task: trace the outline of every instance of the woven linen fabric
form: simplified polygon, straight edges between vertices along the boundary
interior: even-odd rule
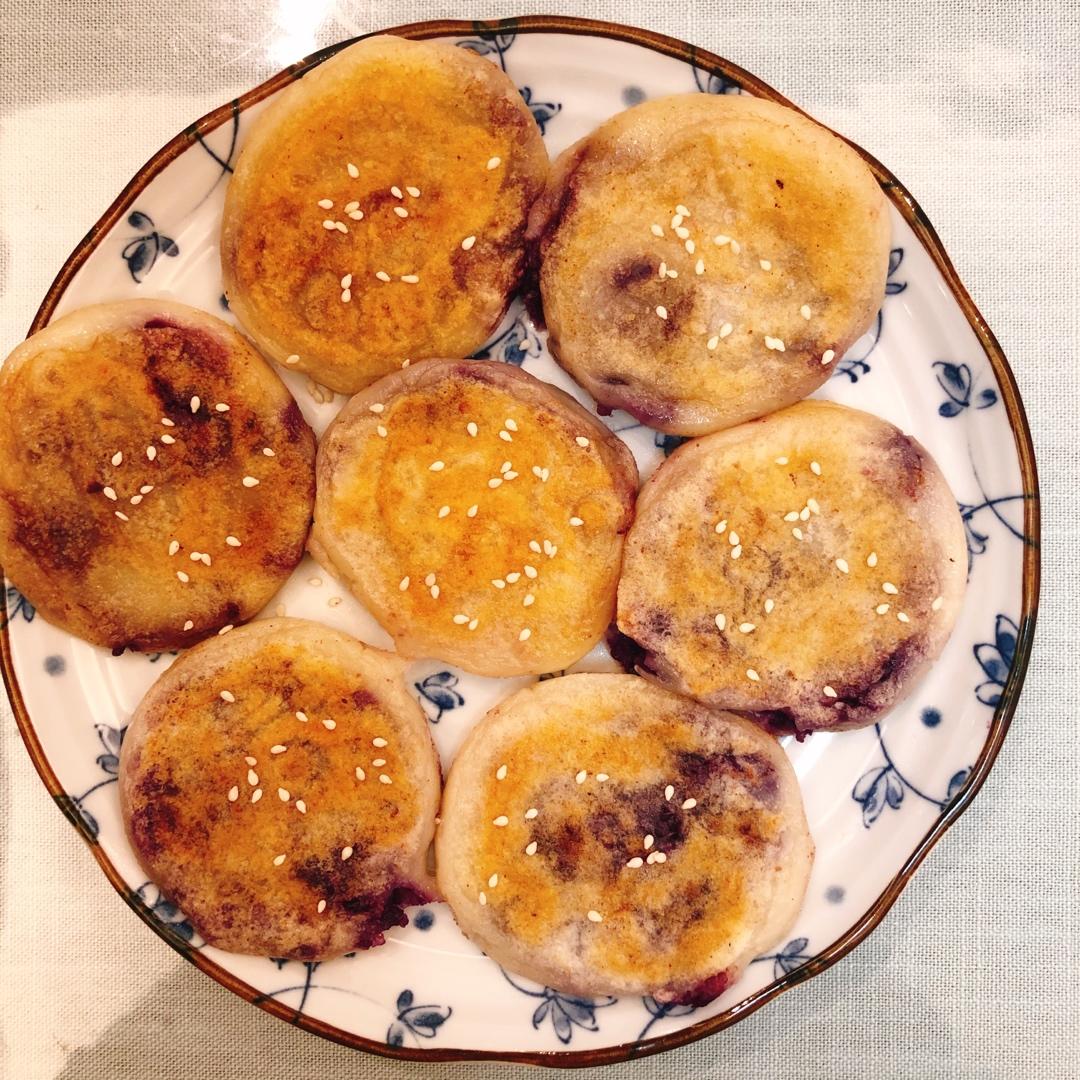
[[[978,3],[858,0],[812,3],[805,0],[596,0],[558,5],[558,12],[640,25],[693,42],[739,63],[886,163],[921,201],[971,293],[1004,347],[1022,389],[1037,448],[1044,504],[1043,591],[1035,650],[1013,728],[981,795],[935,849],[882,924],[851,956],[728,1031],[665,1055],[600,1070],[606,1078],[947,1078],[1080,1077],[1080,806],[1075,745],[1080,516],[1067,509],[1080,467],[1077,437],[1080,268],[1080,64],[1080,6],[1073,0],[984,0]],[[383,26],[436,17],[491,17],[551,10],[535,3],[332,3],[327,0],[173,0],[169,3],[0,0],[0,349],[4,354],[22,338],[47,287],[69,252],[147,157],[190,121],[316,47]],[[124,906],[38,780],[4,699],[0,705],[0,1076],[12,1080],[270,1080],[537,1075],[504,1065],[421,1065],[388,1061],[321,1041],[246,1005],[180,959]]]

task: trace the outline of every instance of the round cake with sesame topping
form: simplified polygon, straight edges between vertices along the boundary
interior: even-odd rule
[[[579,659],[600,639],[612,619],[624,535],[630,524],[637,485],[636,465],[626,446],[568,395],[513,366],[497,362],[433,360],[413,364],[356,395],[339,414],[319,445],[315,522],[310,545],[314,556],[339,575],[392,636],[400,653],[413,657],[436,657],[478,674],[498,676],[538,674],[561,669]]]
[[[0,370],[0,565],[46,619],[81,638],[109,648],[160,651],[193,644],[209,634],[253,617],[279,589],[303,555],[314,498],[315,438],[281,379],[242,336],[222,321],[187,306],[161,300],[134,300],[83,308],[47,326],[14,350]]]
[[[580,674],[540,682],[516,693],[488,713],[458,752],[447,781],[436,844],[438,882],[463,932],[502,966],[561,991],[579,994],[649,995],[664,1003],[706,1004],[735,982],[749,961],[785,938],[802,903],[814,855],[797,780],[781,746],[758,726],[730,714],[715,712],[630,675]]]
[[[206,642],[185,654],[160,677],[137,708],[123,741],[119,777],[121,806],[128,837],[144,870],[210,944],[225,950],[312,961],[382,944],[387,928],[408,925],[403,908],[428,901],[434,891],[426,867],[440,793],[439,765],[425,719],[403,683],[403,661],[325,626],[295,618],[260,621]]]
[[[549,163],[536,122],[512,81],[495,63],[454,45],[379,36],[351,45],[280,92],[248,133],[227,192],[221,246],[225,289],[234,314],[270,358],[305,372],[336,391],[352,393],[398,367],[405,358],[470,355],[497,325],[524,269],[524,236],[528,210],[545,183]]]
[[[792,733],[855,728],[870,724],[905,696],[943,649],[960,609],[966,582],[966,543],[956,501],[935,462],[922,446],[885,420],[839,405],[814,400],[684,445],[666,461],[643,488],[628,541],[618,600],[618,628],[640,647],[638,670],[710,705],[752,715],[777,731]]]
[[[804,398],[831,375],[831,365],[868,329],[884,297],[890,238],[888,204],[867,164],[841,140],[794,109],[742,95],[692,94],[649,101],[613,117],[556,159],[545,195],[533,207],[529,231],[540,265],[539,283],[552,353],[604,409],[623,408],[647,425],[669,433],[699,435],[751,419]]]

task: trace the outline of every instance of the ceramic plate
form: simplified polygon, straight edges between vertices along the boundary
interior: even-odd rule
[[[892,204],[892,247],[885,301],[870,331],[841,359],[819,396],[871,411],[917,437],[938,460],[959,502],[967,534],[970,586],[955,632],[940,661],[904,704],[875,727],[840,735],[820,734],[786,747],[799,776],[818,852],[804,908],[786,941],[752,963],[742,979],[708,1007],[662,1005],[650,998],[584,998],[563,994],[504,971],[465,940],[443,904],[412,910],[411,926],[390,932],[385,947],[320,964],[225,954],[204,944],[183,915],[144,877],[124,837],[115,783],[124,728],[143,693],[173,660],[173,654],[111,656],[48,625],[13,587],[7,585],[2,637],[4,673],[24,739],[46,786],[87,841],[109,879],[148,924],[197,966],[242,996],[290,1022],[358,1047],[411,1058],[508,1058],[578,1065],[636,1056],[690,1041],[736,1021],[781,991],[827,968],[874,928],[935,840],[967,805],[984,779],[1003,740],[1026,667],[1037,596],[1037,496],[1031,441],[1007,361],[960,284],[922,211],[889,172],[868,158]],[[228,174],[252,122],[274,94],[341,46],[319,53],[193,125],[145,165],[69,260],[37,313],[34,329],[82,305],[131,297],[169,297],[229,318],[219,281],[218,232]],[[558,18],[529,18],[488,24],[428,23],[403,29],[408,37],[445,39],[484,56],[510,73],[535,116],[553,155],[618,111],[643,100],[673,93],[749,93],[784,101],[760,81],[716,56],[643,31]],[[484,711],[526,681],[474,678],[435,660],[414,665],[408,678],[446,763]],[[344,590],[307,558],[267,611],[322,620],[380,646],[387,636]],[[543,338],[516,303],[479,355],[514,364],[587,400],[548,356]],[[607,422],[629,444],[646,476],[679,443],[616,412]],[[291,372],[285,377],[313,427],[322,430],[345,400]],[[599,650],[574,670],[611,667]]]

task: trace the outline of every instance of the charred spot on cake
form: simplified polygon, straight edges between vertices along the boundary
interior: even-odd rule
[[[101,530],[93,514],[77,506],[51,507],[48,513],[36,511],[14,495],[5,492],[5,498],[12,512],[11,539],[37,562],[57,571],[68,571],[87,566],[101,543]]]
[[[891,467],[891,475],[883,476],[883,480],[891,485],[898,485],[908,498],[917,499],[924,485],[923,453],[915,441],[897,430],[880,445],[886,460]]]
[[[359,711],[378,704],[378,698],[372,692],[363,688],[352,691],[350,696],[354,707]]]
[[[763,710],[755,712],[739,712],[739,714],[757,723],[770,734],[776,737],[794,736],[798,742],[802,742],[812,732],[801,728],[799,724],[799,717],[792,708],[787,707],[770,710]]]
[[[656,271],[651,259],[641,256],[637,256],[621,262],[611,269],[611,283],[616,289],[623,290],[641,281],[650,280],[654,277]]]
[[[570,881],[576,876],[579,870],[585,844],[585,835],[580,825],[576,821],[564,820],[547,823],[542,816],[535,825],[534,839],[538,840],[540,850],[544,852],[546,861],[553,863],[552,871],[562,881]]]
[[[839,701],[851,708],[865,708],[876,711],[890,704],[892,687],[903,682],[909,671],[922,660],[923,648],[918,638],[908,638],[900,643],[884,656],[870,676],[858,683],[845,685],[839,689]]]
[[[285,406],[280,415],[281,423],[290,442],[295,443],[306,437],[309,431],[300,409],[295,399],[290,398],[289,403]]]
[[[143,328],[147,330],[164,329],[180,329],[179,324],[163,317],[155,317],[144,322]]]
[[[676,995],[663,997],[664,1002],[671,1005],[701,1007],[708,1004],[725,992],[728,987],[732,985],[735,973],[731,968],[708,977],[700,982]],[[657,1000],[662,1000],[658,995]]]
[[[693,792],[706,791],[718,781],[730,780],[740,784],[754,800],[772,806],[776,801],[779,790],[779,783],[775,768],[770,761],[758,753],[738,754],[728,749],[718,753],[706,754],[694,751],[678,751],[675,755],[676,768],[686,790]]]
[[[659,398],[634,397],[629,394],[623,394],[611,399],[612,404],[630,413],[633,417],[646,426],[655,428],[670,424],[676,420],[677,410],[675,403]],[[609,376],[602,380],[609,385],[616,385]],[[619,385],[627,385],[626,380],[622,380]]]
[[[613,622],[606,631],[605,642],[613,660],[619,664],[626,673],[632,674],[646,661],[646,650],[633,639],[620,631]]]
[[[161,800],[151,800],[138,805],[131,815],[130,822],[131,837],[134,845],[141,855],[147,858],[153,858],[171,847],[172,839],[178,828],[179,821],[176,809],[172,802]]]

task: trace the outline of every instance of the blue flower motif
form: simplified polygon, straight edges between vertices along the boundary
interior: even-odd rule
[[[153,220],[147,215],[139,211],[133,211],[128,218],[128,224],[143,232],[128,242],[121,254],[128,266],[129,272],[134,282],[139,285],[150,272],[160,255],[175,257],[179,254],[179,248],[173,240],[155,229]]]
[[[562,107],[561,103],[532,101],[532,89],[528,85],[519,87],[519,92],[525,102],[529,107],[542,135],[546,133],[546,124],[560,112]]]
[[[887,807],[896,810],[900,808],[908,792],[944,812],[965,784],[971,769],[964,768],[953,774],[948,784],[945,798],[938,799],[924,792],[899,771],[888,752],[879,723],[874,728],[884,763],[865,772],[853,786],[852,799],[861,806],[864,828],[870,828]]]
[[[158,921],[164,925],[169,936],[178,938],[181,944],[195,948],[201,948],[204,942],[186,917],[177,906],[164,896],[153,882],[147,881],[136,890],[133,897],[148,910]]]
[[[535,358],[540,355],[542,347],[538,335],[526,322],[523,316],[518,315],[508,329],[469,357],[475,359],[499,359],[519,367],[529,358]],[[495,355],[498,349],[502,355]]]
[[[0,612],[0,629],[8,626],[20,613],[26,623],[32,622],[36,614],[36,609],[22,593],[12,585],[7,585],[5,595],[5,603]]]
[[[975,688],[976,697],[982,703],[993,708],[997,707],[1015,657],[1016,645],[1019,629],[1015,621],[1003,614],[998,614],[995,623],[994,641],[990,643],[979,643],[974,646],[974,655],[987,678]]]
[[[505,55],[511,48],[517,35],[513,32],[504,32],[494,31],[484,28],[482,23],[475,22],[473,27],[478,37],[457,42],[458,47],[464,48],[481,56],[494,56],[503,71],[506,71]]]
[[[459,677],[448,669],[426,676],[422,681],[413,684],[420,696],[419,702],[429,721],[434,724],[439,722],[443,714],[464,704],[464,698],[455,688],[459,682]]]
[[[947,400],[940,405],[938,411],[941,416],[947,418],[955,417],[972,404],[973,379],[970,367],[966,364],[956,364],[945,361],[935,361],[932,365],[939,385],[947,396]],[[986,388],[979,393],[975,403],[975,408],[981,410],[993,406],[998,400],[996,392],[992,389]]]
[[[94,726],[100,742],[105,752],[96,758],[96,763],[106,774],[114,778],[118,776],[119,764],[119,756],[127,726],[116,728],[100,723]]]
[[[871,369],[868,360],[880,340],[883,328],[884,308],[878,310],[869,345],[860,356],[847,355],[834,369],[834,375],[845,375],[854,383],[858,382],[859,378],[869,374]],[[893,276],[899,268],[904,258],[904,250],[900,248],[890,249],[885,290],[886,296],[899,294],[906,289],[908,283],[892,280]]]
[[[654,435],[654,445],[662,450],[666,459],[676,449],[688,441],[688,437],[681,436],[656,432]]]
[[[94,784],[79,796],[59,795],[54,798],[62,810],[92,841],[97,839],[100,829],[97,820],[92,813],[85,808],[84,803],[88,797],[100,789],[118,781],[119,756],[127,726],[116,728],[103,724],[94,724],[95,731],[104,752],[96,757],[96,764],[106,774],[106,778]]]
[[[62,675],[66,669],[66,661],[64,657],[60,655],[49,655],[44,662],[44,668],[47,674],[54,677]]]
[[[790,973],[802,966],[813,958],[812,954],[807,954],[808,938],[800,937],[789,941],[782,949],[775,953],[757,957],[750,963],[773,961],[773,978],[777,980]]]
[[[418,1046],[421,1038],[431,1039],[435,1037],[439,1029],[452,1015],[452,1008],[448,1006],[414,1004],[414,993],[407,988],[399,994],[396,1003],[397,1017],[387,1030],[386,1044],[393,1047],[403,1046],[406,1034],[410,1034]]]
[[[690,1015],[699,1007],[691,1004],[681,1004],[669,1002],[661,1003],[651,996],[642,997],[642,1002],[650,1018],[642,1029],[638,1036],[638,1041],[644,1039],[655,1023],[667,1017],[680,1017]]]
[[[157,663],[164,656],[169,656],[174,657],[178,655],[178,651],[176,650],[165,652],[156,652],[144,654],[149,663]]]
[[[595,1010],[615,1004],[617,999],[608,995],[594,999],[561,993],[551,987],[545,986],[537,990],[531,990],[518,983],[503,969],[503,976],[514,988],[527,995],[542,1000],[532,1014],[532,1025],[537,1031],[545,1021],[550,1018],[554,1032],[561,1043],[569,1045],[575,1027],[592,1032],[599,1031]]]
[[[706,72],[694,65],[692,67],[695,84],[700,92],[712,94],[737,94],[741,93],[740,85],[722,74]]]

